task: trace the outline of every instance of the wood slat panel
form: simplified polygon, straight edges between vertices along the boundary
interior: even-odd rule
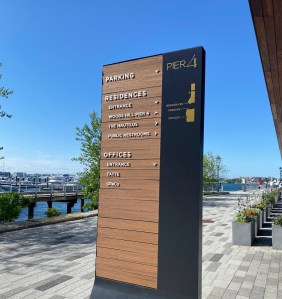
[[[263,12],[264,16],[273,16],[273,7],[272,0],[262,0],[262,2]]]
[[[157,147],[144,147],[144,149],[130,149],[130,151],[129,151],[132,155],[132,159],[138,160],[139,159],[144,159],[142,160],[149,159],[159,159],[160,157],[160,145]],[[106,153],[111,152],[114,148],[115,150],[117,149],[110,146],[108,146],[102,149],[101,150],[101,156],[103,156],[105,152]],[[127,150],[125,146],[123,148],[119,147],[118,151],[127,152]],[[116,158],[112,158],[114,159],[104,159],[107,161],[115,161],[119,160]],[[128,161],[131,161],[130,158],[128,158]],[[143,140],[143,142],[147,141],[148,139],[147,140]],[[156,139],[152,139],[150,140],[154,140]],[[125,158],[120,158],[123,159]]]
[[[148,128],[160,128],[161,126],[161,118],[159,117],[160,118],[138,120],[134,121],[126,121],[128,120],[116,122],[112,123],[113,122],[106,123],[102,123],[101,127],[102,129],[102,131],[113,132],[120,132],[125,130],[134,129],[144,130]],[[118,125],[124,125],[126,126],[127,124],[138,125],[138,127],[124,127],[120,128],[116,127],[116,128],[109,126]]]
[[[154,244],[149,244],[145,243],[135,242],[123,240],[104,238],[102,237],[98,234],[97,241],[97,246],[99,247],[116,249],[117,250],[132,252],[141,253],[146,253],[154,255],[158,255],[158,246]]]
[[[159,199],[159,187],[157,184],[154,189],[150,190],[146,189],[142,190],[134,190],[114,189],[100,189],[99,192],[99,198],[107,197],[112,198],[121,198],[125,199],[146,200],[154,200],[158,201]]]
[[[150,74],[148,70],[139,70],[137,74],[137,72],[135,72],[135,79],[126,80],[122,81],[118,81],[109,83],[103,85],[103,94],[107,94],[119,92],[123,92],[127,90],[143,89],[161,86],[162,82],[162,76],[161,72],[157,73],[151,67]],[[103,80],[105,83],[106,76],[103,76]],[[147,74],[147,76],[144,76],[145,71]]]
[[[152,244],[158,244],[158,234],[148,233],[137,231],[132,231],[117,229],[98,227],[98,234],[103,238],[109,238],[123,240],[136,242]]]
[[[101,179],[102,178],[108,179],[107,180],[116,178],[116,179],[120,180],[127,179],[132,180],[130,179],[137,180],[141,180],[145,179],[149,180],[153,179],[154,180],[159,180],[159,178],[160,174],[159,169],[152,169],[146,170],[140,169],[134,170],[136,169],[121,169],[117,171],[113,171],[106,169],[108,170],[101,170],[100,175]],[[114,175],[121,175],[118,177],[114,177]]]
[[[273,0],[274,14],[275,30],[275,34],[277,50],[278,68],[281,72],[282,70],[282,4],[281,0]]]
[[[147,222],[141,221],[128,220],[118,219],[114,219],[104,218],[99,216],[99,218],[98,223],[99,227],[104,227],[118,229],[124,229],[128,230],[139,231],[158,234],[158,223]]]
[[[278,73],[277,71],[273,71],[271,72],[272,76],[272,81],[274,94],[275,100],[278,115],[278,119],[280,116],[280,110],[281,108],[280,95],[279,78]]]
[[[111,104],[109,103],[115,104],[124,103],[122,102],[130,99],[122,99],[120,98],[120,94],[129,93],[133,93],[137,91],[137,93],[140,89],[132,89],[130,90],[125,90],[121,92],[116,92],[114,91],[110,93],[103,93],[102,96],[102,105],[104,105],[106,103]],[[140,88],[142,89],[140,90],[145,90],[147,94],[146,97],[138,98],[134,98],[131,100],[136,101],[141,101],[145,99],[154,98],[160,98],[160,102],[161,101],[162,93],[162,86],[153,86],[155,87],[150,87]],[[110,96],[116,96],[119,98],[117,99],[113,99],[116,97],[110,98]]]
[[[101,145],[101,151],[117,152],[118,151],[126,152],[134,150],[140,150],[140,149],[145,152],[146,150],[150,149],[154,150],[157,149],[159,153],[160,147],[160,140],[158,139],[148,139],[146,140],[127,140],[127,142],[123,142],[122,140],[113,140],[115,141],[104,140]],[[102,154],[102,158],[106,158],[103,155]],[[114,151],[113,148],[113,144],[114,146]],[[133,156],[132,159],[134,158]]]
[[[276,53],[276,42],[275,38],[274,21],[273,17],[265,17],[264,19],[267,41],[268,52],[270,67],[272,71],[278,69]]]
[[[98,247],[97,250],[97,256],[107,258],[113,259],[120,260],[132,263],[140,263],[146,265],[151,265],[157,267],[158,263],[158,255],[156,254],[149,254],[145,252],[141,253],[131,252],[112,249],[100,247]]]
[[[115,161],[104,160],[106,159],[100,161],[100,168],[103,169],[110,171],[112,170],[133,169],[135,170],[140,169],[140,170],[145,169],[159,169],[160,165],[160,161],[159,159],[151,160],[150,159],[146,160],[139,160],[121,161],[116,161],[117,163],[121,162],[122,163],[131,163],[129,164],[130,166],[129,167],[115,166],[115,164],[111,165],[111,164],[108,166],[108,163],[112,163]]]
[[[106,104],[102,106],[102,122],[117,122],[126,120],[129,121],[143,120],[146,119],[159,118],[161,114],[161,105],[154,103],[159,101],[159,98],[153,98],[149,99],[144,99],[141,101],[127,101],[123,103],[128,103],[132,104],[132,108],[122,109],[109,110],[110,105]]]
[[[264,21],[263,17],[255,17],[254,20],[259,48],[263,68],[265,72],[268,71],[270,71],[270,65],[269,61],[267,43],[266,34],[265,30]]]
[[[267,88],[270,102],[271,104],[275,104],[275,99],[273,87],[272,81],[272,77],[271,72],[265,72],[265,79],[267,84]]]
[[[127,140],[131,140],[132,139],[136,140],[153,139],[160,139],[160,128],[158,125],[157,127],[145,128],[135,128],[119,130],[119,132],[110,130],[111,129],[105,129],[102,134],[102,140],[106,140],[115,142],[116,140],[127,142]],[[131,133],[140,134],[136,136],[130,135]]]
[[[138,274],[153,277],[151,278],[157,277],[157,267],[155,266],[150,265],[146,265],[135,263],[126,262],[118,260],[99,257],[99,255],[97,255],[96,265],[96,269],[100,267],[110,268],[116,270],[126,272]]]
[[[150,190],[154,191],[159,185],[159,181],[150,179],[146,180],[123,179],[123,180],[116,178],[105,178],[101,177],[100,180],[100,188],[107,189],[117,189],[138,190],[146,190],[150,191]],[[116,183],[118,184],[118,186],[112,185]]]
[[[108,207],[107,209],[100,209],[99,207],[99,214],[101,217],[108,218],[112,218],[130,220],[137,220],[158,223],[159,215],[158,213],[148,212],[133,210],[125,210],[113,209]]]
[[[134,60],[116,64],[105,66],[103,68],[103,93],[108,92],[117,91],[121,91],[125,88],[130,89],[138,88],[141,86],[160,86],[162,83],[162,55],[152,57]],[[106,83],[106,77],[122,74],[126,73],[134,73],[135,77],[134,79],[118,81],[110,82]],[[156,72],[157,69],[160,72]]]
[[[250,0],[249,3],[250,1],[251,10],[254,17],[261,17],[263,16],[263,12],[261,0]]]
[[[138,274],[130,273],[121,273],[121,271],[112,268],[108,268],[102,267],[100,265],[96,266],[96,274],[98,277],[102,277],[119,281],[143,286],[157,289],[157,278],[154,278]]]
[[[99,212],[101,212],[101,209],[105,209],[110,208],[114,209],[131,210],[137,210],[142,211],[153,212],[155,213],[159,211],[159,203],[158,201],[138,200],[127,200],[120,198],[116,198],[106,197],[107,196],[103,197],[99,200]]]

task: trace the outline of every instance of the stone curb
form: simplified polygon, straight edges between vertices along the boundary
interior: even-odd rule
[[[82,219],[97,216],[98,214],[98,210],[93,210],[95,211],[91,211],[83,213],[79,213],[63,215],[58,216],[50,218],[39,218],[30,220],[22,221],[17,221],[10,223],[0,225],[0,234],[25,229],[43,226],[45,225],[49,225],[63,222],[79,220]]]

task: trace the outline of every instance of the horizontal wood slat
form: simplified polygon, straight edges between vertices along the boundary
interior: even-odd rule
[[[152,170],[159,169],[160,167],[160,160],[158,159],[150,160],[152,159],[142,160],[133,160],[121,161],[117,161],[117,163],[128,163],[126,167],[119,164],[116,164],[116,162],[111,160],[111,161],[104,159],[100,161],[100,168],[106,170],[110,171],[115,170],[131,170],[129,169],[136,170],[146,170],[150,169]]]
[[[161,114],[161,105],[154,103],[159,101],[159,98],[153,98],[149,99],[144,99],[141,101],[127,101],[122,104],[129,104],[132,106],[131,108],[117,109],[110,110],[109,107],[111,107],[114,105],[105,104],[102,108],[102,122],[117,122],[126,120],[129,121],[133,121],[142,120],[146,119],[159,118]]]
[[[117,250],[108,248],[98,247],[97,250],[97,256],[107,258],[113,259],[120,260],[132,263],[140,263],[146,265],[151,265],[156,267],[157,266],[158,256],[155,254],[149,254],[146,252],[140,253]]]
[[[106,170],[102,170],[100,176],[102,178],[104,178],[108,180],[111,179],[117,178],[119,180],[127,179],[132,180],[140,180],[144,179],[151,180],[149,179],[159,180],[159,169],[147,169],[149,170],[143,169],[123,169],[115,171],[112,171],[108,169]],[[120,175],[117,177],[115,177],[115,175]]]
[[[150,179],[146,180],[142,180],[127,179],[109,178],[100,177],[100,188],[109,189],[117,189],[138,190],[146,190],[150,191],[151,190],[153,191],[157,189],[159,185],[159,181],[155,179],[154,180]],[[115,183],[119,184],[119,186],[114,186]]]
[[[102,140],[106,140],[111,142],[115,142],[117,141],[126,143],[129,140],[137,140],[156,139],[160,140],[160,127],[152,127],[150,128],[135,128],[119,130],[119,132],[110,130],[109,129],[105,130],[102,134]]]
[[[148,212],[157,213],[159,209],[159,205],[158,201],[138,200],[127,200],[120,198],[114,198],[106,197],[106,196],[100,201],[99,202],[99,212],[101,212],[101,209],[105,209],[110,208],[114,209],[131,210],[147,211]]]
[[[153,278],[157,276],[157,268],[156,266],[140,264],[138,263],[132,263],[118,260],[100,257],[99,258],[99,254],[98,254],[96,263],[96,267],[104,267],[113,269],[125,272],[133,273],[151,277]]]
[[[119,270],[118,270],[111,268],[107,268],[103,267],[98,264],[98,266],[96,266],[96,276],[106,278],[123,282],[130,283],[147,287],[153,288],[157,289],[157,278],[154,278],[138,274],[130,273],[124,273]]]
[[[105,197],[110,198],[117,198],[141,200],[154,200],[158,201],[159,197],[159,186],[155,186],[155,188],[150,190],[146,189],[142,190],[134,190],[114,189],[100,189],[99,192],[99,197],[100,199]]]
[[[152,57],[147,58],[134,60],[121,63],[113,65],[104,66],[103,71],[103,93],[107,93],[111,92],[122,91],[126,89],[131,89],[149,86],[160,86],[162,82],[162,55],[158,56]],[[110,77],[116,75],[123,74],[127,73],[134,73],[136,76],[132,79],[115,81],[107,83],[106,77]]]
[[[158,254],[158,246],[154,244],[136,242],[123,240],[116,239],[104,238],[98,234],[97,241],[97,246],[100,247],[110,248],[118,250],[125,251],[140,253],[146,253],[156,255]]]
[[[109,238],[123,240],[136,242],[152,244],[158,244],[158,234],[148,233],[137,231],[131,231],[118,229],[106,228],[98,226],[98,235],[104,238]]]
[[[158,223],[149,222],[141,221],[128,220],[118,219],[102,218],[104,217],[99,216],[98,223],[99,227],[113,228],[116,229],[123,229],[135,231],[139,231],[158,234]]]
[[[159,223],[158,222],[158,218],[159,216],[157,212],[151,212],[137,211],[136,209],[132,210],[122,210],[110,208],[109,207],[105,209],[103,208],[99,208],[99,216],[107,218],[112,218],[130,220],[136,220]]]
[[[161,118],[156,118],[152,119],[143,119],[131,121],[125,120],[120,121],[112,123],[113,122],[103,123],[101,125],[102,130],[103,134],[105,132],[110,133],[110,132],[114,133],[115,132],[120,133],[121,131],[134,129],[145,130],[148,128],[159,128],[160,130],[161,124]],[[117,125],[122,126],[122,125],[125,127],[118,127]],[[137,127],[131,127],[130,124],[133,126],[134,125]],[[115,126],[117,127],[112,127]]]
[[[120,104],[124,102],[122,101],[126,101],[129,100],[129,95],[126,96],[125,94],[130,93],[132,93],[140,91],[140,89],[132,89],[130,90],[124,90],[120,92],[112,91],[114,92],[108,93],[103,93],[102,96],[102,107],[105,103],[112,104]],[[154,98],[159,98],[161,102],[162,90],[162,86],[155,86],[153,87],[147,87],[141,88],[141,90],[146,92],[146,96],[145,97],[137,98],[133,98],[133,100],[138,101],[142,101],[142,99],[147,98],[145,99]]]

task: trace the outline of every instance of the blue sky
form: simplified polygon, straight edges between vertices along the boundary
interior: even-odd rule
[[[101,71],[104,64],[137,58],[203,45],[206,51],[205,135],[204,150],[221,155],[224,163],[229,170],[228,177],[243,176],[279,176],[280,155],[256,41],[247,0],[213,1],[202,0],[196,1],[178,0],[170,1],[144,0],[140,1],[126,0],[115,1],[71,0],[0,0],[0,60],[2,64],[0,85],[14,90],[14,94],[6,101],[1,100],[2,108],[14,116],[10,119],[0,119],[0,143],[4,148],[0,155],[5,157],[4,162],[0,160],[0,170],[5,166],[5,171],[16,171],[53,173],[75,173],[83,169],[78,163],[71,161],[72,157],[80,155],[80,144],[76,141],[75,127],[80,127],[89,121],[89,113],[94,110],[101,112]]]

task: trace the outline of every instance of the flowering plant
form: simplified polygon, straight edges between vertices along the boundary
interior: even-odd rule
[[[242,222],[244,223],[255,222],[257,218],[258,212],[258,210],[256,209],[245,209],[243,210],[238,212],[236,216],[236,222]]]

